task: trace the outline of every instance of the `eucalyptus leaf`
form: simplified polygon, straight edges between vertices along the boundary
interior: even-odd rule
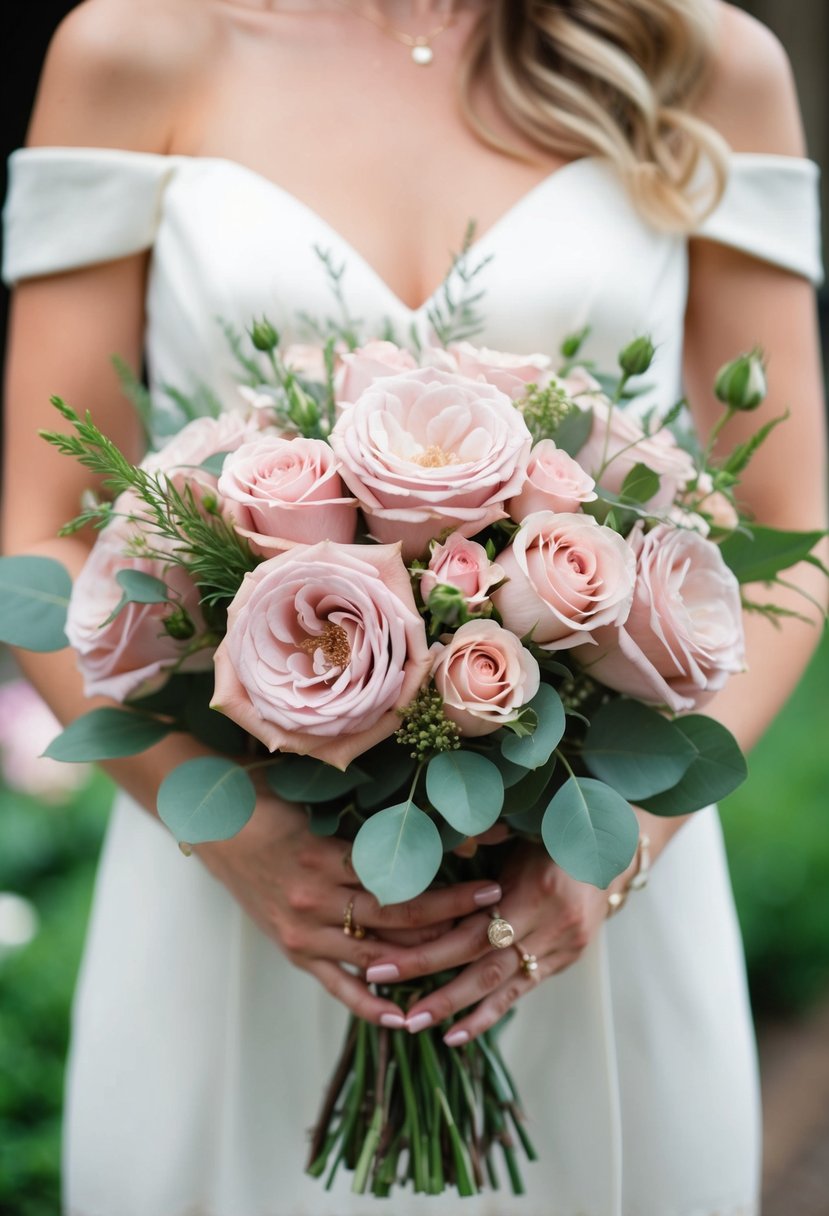
[[[552,756],[546,764],[535,770],[523,770],[525,774],[522,780],[509,788],[506,792],[504,802],[504,813],[513,816],[531,807],[541,799],[553,776],[556,766],[556,757]]]
[[[504,802],[504,784],[499,770],[491,761],[471,751],[455,750],[436,755],[430,760],[426,772],[426,791],[430,802],[452,827],[468,836],[482,834],[496,823]]]
[[[216,757],[204,757],[185,762],[170,773],[159,787],[157,802],[159,816],[180,843],[196,844],[210,841],[227,839],[238,833],[250,819],[256,805],[256,791],[248,773],[240,766],[229,760]]]
[[[527,737],[533,734],[537,728],[538,724],[538,717],[534,710],[524,707],[514,719],[503,723],[504,729],[519,737]]]
[[[230,452],[218,452],[207,457],[199,466],[200,469],[217,478],[222,474],[224,462]]]
[[[0,642],[40,653],[55,652],[69,645],[65,633],[66,616],[72,587],[71,577],[63,565],[52,558],[33,556],[0,557]]]
[[[338,830],[342,811],[323,806],[309,806],[308,810],[310,831],[314,836],[326,838],[336,835]]]
[[[572,777],[565,783],[550,802],[543,819],[542,838],[549,854],[557,864],[575,879],[604,889],[629,866],[637,849],[639,837],[639,822],[629,803],[612,788],[594,779]]]
[[[506,758],[498,749],[489,753],[488,757],[491,761],[500,771],[505,790],[510,788],[524,779],[527,775],[527,770],[524,766],[516,764]]]
[[[696,757],[676,787],[643,801],[641,805],[651,813],[668,817],[691,813],[721,800],[740,786],[747,776],[746,759],[733,736],[722,724],[704,715],[691,715],[676,719],[674,724],[696,749]]]
[[[362,766],[370,778],[370,782],[358,786],[356,793],[357,806],[362,810],[372,810],[386,802],[396,793],[410,783],[415,770],[415,762],[406,748],[397,743],[394,739],[390,739],[373,748],[369,753],[361,757]]]
[[[548,799],[542,799],[523,809],[511,812],[505,816],[507,822],[513,830],[520,833],[537,837],[541,835],[543,821],[548,803]]]
[[[352,850],[352,864],[363,885],[384,905],[401,902],[414,898],[426,890],[437,874],[443,857],[443,845],[436,825],[428,815],[410,800],[374,813],[362,825],[355,838]]]
[[[224,714],[211,708],[209,703],[213,690],[213,680],[211,675],[209,687],[205,692],[198,691],[189,698],[184,710],[184,723],[188,732],[211,749],[230,755],[244,753],[247,736],[245,731]]]
[[[624,502],[642,503],[647,502],[658,493],[661,482],[659,475],[647,465],[640,462],[631,469],[624,479],[620,492],[620,497]]]
[[[280,797],[290,801],[313,804],[329,802],[353,791],[370,780],[367,774],[355,765],[351,765],[346,771],[342,771],[320,760],[307,756],[284,756],[280,761],[266,771],[266,779],[270,789]]]
[[[102,623],[102,627],[111,623],[129,603],[146,604],[166,603],[169,597],[168,587],[161,579],[137,570],[125,569],[116,573],[116,581],[122,590],[122,597],[107,619]]]
[[[468,838],[466,834],[455,830],[445,819],[439,826],[439,832],[444,853],[452,851],[464,842]]]
[[[575,458],[586,443],[592,429],[593,421],[593,408],[582,409],[575,405],[556,428],[553,436],[556,446],[571,456]]]
[[[583,761],[592,775],[611,786],[624,798],[637,802],[674,787],[687,771],[695,757],[696,750],[688,738],[674,724],[657,712],[636,701],[618,698],[601,707],[593,716],[583,744]]]
[[[740,583],[770,581],[778,574],[805,559],[823,536],[822,532],[796,532],[751,525],[747,529],[733,532],[720,546],[721,555]]]
[[[536,695],[528,705],[538,715],[538,726],[531,736],[521,738],[513,735],[504,738],[501,745],[502,753],[506,759],[527,769],[537,769],[546,763],[560,742],[565,730],[565,713],[559,694],[548,684],[542,683]]]
[[[80,763],[97,762],[141,753],[160,741],[170,733],[172,727],[155,717],[127,710],[103,707],[92,710],[73,721],[47,748],[43,755],[55,760]]]

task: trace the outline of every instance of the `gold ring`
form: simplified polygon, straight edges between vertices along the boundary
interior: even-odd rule
[[[353,912],[354,900],[352,897],[348,902],[343,915],[343,931],[344,935],[360,940],[364,939],[366,935],[365,928],[357,924],[353,918]]]
[[[525,952],[518,943],[514,943],[520,959],[519,968],[522,974],[526,977],[537,983],[541,977],[538,974],[539,963],[537,957],[533,954]]]
[[[507,921],[501,917],[496,907],[490,911],[490,923],[487,929],[487,937],[491,946],[496,949],[505,949],[514,944],[516,935],[513,926]]]

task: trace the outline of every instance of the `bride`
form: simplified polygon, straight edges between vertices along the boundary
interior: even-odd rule
[[[54,391],[85,410],[131,455],[141,456],[142,433],[109,368],[112,353],[147,369],[159,413],[165,385],[217,384],[231,404],[233,375],[214,317],[243,325],[264,312],[287,334],[298,311],[321,313],[330,303],[315,244],[344,264],[349,307],[376,333],[385,320],[422,332],[449,254],[474,216],[485,270],[488,346],[553,351],[567,332],[591,324],[589,354],[604,365],[635,333],[651,332],[659,347],[653,398],[671,403],[683,388],[702,434],[716,417],[710,386],[721,363],[758,342],[768,355],[771,390],[765,415],[793,414],[757,458],[743,486],[746,503],[767,523],[804,530],[825,521],[821,386],[812,285],[819,279],[815,167],[805,159],[794,84],[783,50],[759,23],[717,0],[144,0],[84,0],[61,26],[48,54],[27,147],[12,158],[5,275],[16,286],[10,336],[3,522],[5,551],[50,554],[79,571],[90,538],[54,539],[87,487],[81,470],[39,441]],[[500,1193],[465,1202],[469,1216],[735,1216],[758,1211],[759,1143],[756,1068],[740,949],[715,809],[684,822],[639,816],[652,844],[652,882],[608,922],[608,893],[575,882],[530,847],[517,854],[498,886],[473,882],[383,910],[357,885],[343,845],[310,837],[302,811],[263,795],[251,823],[234,841],[203,846],[186,862],[153,812],[162,775],[199,748],[180,738],[110,767],[121,788],[107,837],[76,1003],[67,1095],[65,1209],[74,1216],[361,1216],[381,1207],[303,1177],[305,1138],[347,1009],[412,1034],[460,1009],[454,1042],[475,1036],[518,1004],[506,1041],[543,1155],[521,1200]],[[710,709],[750,747],[790,693],[820,633],[792,620],[778,632],[754,616],[746,621],[751,670],[735,679]],[[79,677],[67,652],[23,659],[26,671],[64,721],[84,709]],[[480,954],[487,907],[496,901],[540,963],[540,985],[520,975],[516,952]],[[369,981],[427,973],[458,966],[459,977],[409,1011],[380,998]],[[394,1216],[446,1209],[452,1201],[399,1195]],[[795,580],[815,597],[824,594],[816,570],[806,566]],[[342,933],[349,900],[366,940]]]

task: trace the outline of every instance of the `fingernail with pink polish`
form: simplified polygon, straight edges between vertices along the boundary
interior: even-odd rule
[[[492,884],[475,892],[473,896],[473,902],[479,907],[483,907],[498,903],[502,897],[502,891],[500,886],[496,884]]]
[[[368,968],[366,974],[366,978],[369,983],[375,983],[379,984],[395,982],[400,978],[399,968],[392,964],[377,964]]]
[[[470,1037],[468,1032],[462,1029],[453,1029],[444,1036],[444,1043],[450,1047],[458,1047],[468,1042]]]
[[[427,1011],[425,1011],[409,1017],[406,1024],[409,1033],[414,1034],[432,1025],[433,1021],[433,1015]]]
[[[406,1025],[406,1019],[402,1014],[388,1013],[383,1013],[380,1018],[381,1025],[387,1028],[397,1030],[402,1030]]]

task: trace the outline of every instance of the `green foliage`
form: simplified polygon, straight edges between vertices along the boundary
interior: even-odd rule
[[[583,759],[591,775],[612,786],[624,798],[637,801],[671,789],[683,778],[697,754],[695,746],[674,724],[655,711],[635,701],[615,697],[593,715],[583,746]]]
[[[163,581],[153,576],[137,570],[125,569],[117,572],[116,581],[122,589],[122,597],[108,618],[101,624],[106,625],[112,622],[129,603],[147,604],[165,603],[168,598],[168,588]]]
[[[244,769],[232,761],[216,757],[203,757],[185,762],[170,772],[159,788],[157,802],[159,816],[180,843],[189,845],[227,839],[238,833],[249,820],[255,808],[256,794],[252,781]]]
[[[381,904],[399,903],[414,898],[426,890],[437,874],[443,857],[443,845],[436,825],[428,815],[409,800],[375,813],[364,822],[356,836],[352,851],[352,862],[356,873],[365,887],[373,893]]]
[[[461,745],[460,734],[456,725],[444,713],[442,697],[433,684],[428,684],[421,688],[413,701],[400,714],[403,723],[395,733],[395,739],[400,745],[409,749],[411,757],[416,760],[427,759],[433,755],[458,749]]]
[[[475,262],[472,258],[475,232],[475,222],[470,222],[465,233],[461,251],[453,257],[451,265],[440,289],[432,298],[427,311],[427,316],[439,343],[444,346],[472,338],[484,328],[484,319],[477,308],[486,293],[476,285],[478,278],[491,259],[491,255]]]
[[[781,572],[807,558],[823,536],[822,532],[802,532],[786,531],[755,525],[751,525],[744,530],[736,531],[727,538],[720,547],[723,558],[741,583],[764,582],[771,581]]]
[[[96,762],[140,753],[162,740],[173,729],[170,725],[150,715],[121,709],[104,707],[94,709],[71,722],[46,749],[45,755],[54,760],[66,762]]]
[[[501,742],[501,751],[505,759],[526,769],[536,769],[546,764],[561,740],[565,729],[565,718],[564,709],[559,695],[551,685],[542,683],[536,695],[529,703],[529,707],[538,715],[538,725],[532,735],[526,736],[507,735]]]
[[[639,827],[637,818],[628,802],[611,787],[591,778],[571,777],[559,790],[549,804],[542,823],[542,838],[549,854],[567,873],[578,880],[604,889],[630,865],[638,845]]]
[[[354,763],[344,772],[312,757],[287,755],[282,757],[266,770],[266,779],[269,787],[276,795],[289,801],[304,803],[324,803],[350,793],[358,787],[370,781],[369,775]]]
[[[641,805],[652,813],[665,816],[677,816],[694,812],[719,801],[738,788],[746,778],[747,766],[745,758],[735,739],[723,725],[705,715],[689,715],[675,720],[674,725],[695,748],[696,755],[678,784],[666,792],[641,801]]]
[[[504,787],[500,772],[489,759],[470,751],[451,751],[433,757],[426,770],[426,792],[431,804],[453,828],[467,836],[482,834],[496,822],[504,803]]]
[[[55,559],[33,556],[0,557],[0,642],[43,653],[61,650],[68,645],[64,630],[72,583],[68,571]]]
[[[644,463],[637,463],[626,476],[621,487],[620,500],[624,502],[637,503],[641,504],[650,500],[658,493],[661,483],[660,477]]]
[[[556,443],[571,454],[582,447],[589,434],[592,423],[592,411],[583,411],[574,404],[563,388],[553,383],[544,388],[529,384],[524,395],[517,404],[535,443],[555,437]]]

